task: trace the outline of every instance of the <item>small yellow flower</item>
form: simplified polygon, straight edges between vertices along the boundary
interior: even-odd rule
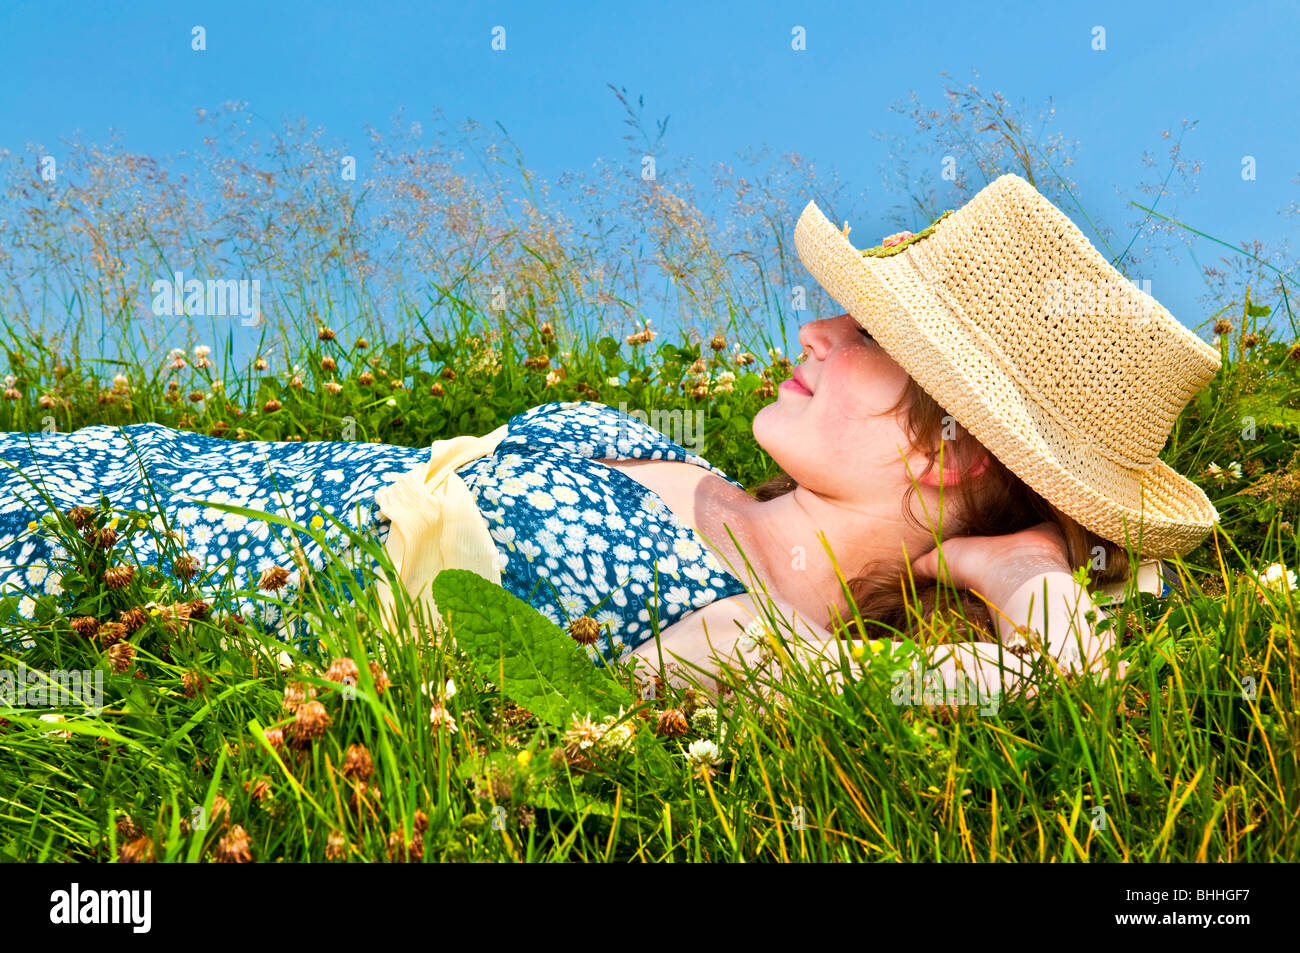
[[[886,647],[884,641],[877,639],[872,639],[862,644],[853,646],[850,650],[850,654],[853,659],[860,663],[865,662],[871,656],[885,651]]]
[[[27,525],[30,531],[36,531],[38,524],[34,521],[30,521]]]
[[[313,529],[319,529],[323,526],[325,521],[321,515],[317,514],[311,518],[310,524]]]
[[[520,768],[527,768],[532,760],[532,752],[528,750],[520,750],[516,756],[516,761]]]

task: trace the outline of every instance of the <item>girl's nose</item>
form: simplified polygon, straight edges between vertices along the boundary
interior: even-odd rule
[[[857,327],[851,315],[846,313],[838,316],[811,321],[801,327],[798,338],[803,348],[800,358],[810,355],[823,360],[827,352],[833,344],[837,331],[851,330]]]

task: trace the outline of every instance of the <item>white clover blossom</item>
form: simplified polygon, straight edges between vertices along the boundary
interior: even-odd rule
[[[716,731],[718,723],[718,714],[717,709],[711,706],[703,706],[695,710],[690,719],[691,727],[701,734],[711,735]]]
[[[453,680],[449,678],[443,686],[438,686],[435,681],[424,682],[420,686],[421,693],[428,697],[437,698],[443,701],[449,701],[456,693],[456,687]]]
[[[614,724],[624,717],[624,708],[620,707],[619,715],[612,715],[603,720],[601,727],[605,729],[600,739],[600,744],[603,748],[622,751],[629,750],[635,738],[636,732],[634,724],[629,720],[625,720],[620,724]]]
[[[432,725],[437,725],[440,723],[445,727],[449,733],[457,733],[458,727],[453,716],[441,704],[434,704],[431,708],[430,721]]]
[[[63,723],[67,720],[63,714],[45,714],[40,716],[40,720],[55,723]],[[64,729],[44,732],[45,736],[50,736],[62,738],[71,738],[74,733],[70,730]]]
[[[1296,573],[1280,563],[1272,563],[1260,576],[1260,583],[1276,592],[1281,593],[1284,587],[1292,591],[1296,591],[1298,587]]]
[[[720,750],[717,744],[709,739],[700,739],[691,743],[688,748],[687,757],[692,766],[715,766],[721,762]]]
[[[741,651],[746,653],[758,650],[760,661],[765,661],[772,657],[772,650],[769,636],[770,630],[761,618],[755,618],[747,625],[735,644]]]
[[[590,720],[590,714],[580,717],[574,713],[571,718],[571,724],[564,734],[563,739],[567,749],[571,752],[588,750],[596,744],[600,736],[600,728]]]

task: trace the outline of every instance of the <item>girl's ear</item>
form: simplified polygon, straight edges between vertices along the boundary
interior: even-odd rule
[[[976,463],[965,475],[965,479],[974,479],[986,471],[989,465],[989,456],[988,451],[981,448]],[[944,469],[942,474],[944,487],[953,486],[963,478],[961,471],[950,464],[945,451]],[[940,469],[936,465],[923,477],[918,481],[922,484],[938,488],[940,481]]]

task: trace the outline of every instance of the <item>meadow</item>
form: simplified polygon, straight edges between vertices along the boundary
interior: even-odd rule
[[[1288,861],[1300,857],[1300,632],[1294,578],[1300,510],[1300,343],[1284,279],[1253,291],[1222,282],[1220,301],[1192,324],[1221,348],[1223,370],[1183,413],[1161,458],[1205,487],[1223,520],[1201,547],[1175,562],[1184,588],[1162,599],[1130,591],[1113,619],[1129,669],[1119,683],[1050,674],[1037,699],[1005,702],[993,713],[896,703],[893,677],[917,645],[856,646],[844,690],[800,670],[738,672],[712,706],[700,687],[641,696],[627,667],[591,667],[575,641],[582,624],[558,628],[504,592],[451,571],[439,578],[437,598],[453,625],[413,615],[414,639],[382,623],[369,587],[354,585],[346,605],[315,585],[292,592],[271,572],[258,589],[311,633],[301,644],[282,644],[221,608],[222,579],[187,568],[181,540],[166,567],[136,561],[131,542],[154,530],[151,513],[112,511],[93,499],[30,524],[64,547],[55,584],[0,600],[0,668],[102,672],[103,709],[0,707],[0,859],[24,861],[1243,861]],[[505,196],[459,175],[442,149],[376,133],[376,162],[361,184],[338,175],[342,160],[301,127],[265,143],[246,142],[247,120],[236,106],[216,117],[202,175],[183,188],[166,164],[110,147],[85,149],[57,188],[7,156],[0,267],[11,287],[3,309],[8,366],[0,411],[4,431],[32,433],[148,421],[234,440],[364,440],[418,447],[448,436],[485,433],[526,408],[552,400],[591,400],[659,412],[703,412],[707,459],[751,488],[774,472],[748,426],[792,369],[785,340],[771,332],[832,311],[791,307],[791,289],[809,282],[786,244],[801,198],[829,202],[806,162],[787,155],[768,176],[730,179],[721,187],[740,224],[723,234],[700,213],[688,191],[638,177],[575,186],[593,201],[621,202],[643,231],[576,227],[549,214],[525,169],[523,214],[510,218]],[[205,340],[191,323],[151,313],[150,278],[179,271],[240,279],[265,276],[266,318],[256,326],[220,322]],[[985,161],[1048,183],[1056,152],[1026,149],[1019,167],[994,149]],[[671,334],[644,320],[642,304],[655,297],[682,322]],[[511,161],[487,149],[489,183]],[[984,97],[953,108],[1000,109]]]

